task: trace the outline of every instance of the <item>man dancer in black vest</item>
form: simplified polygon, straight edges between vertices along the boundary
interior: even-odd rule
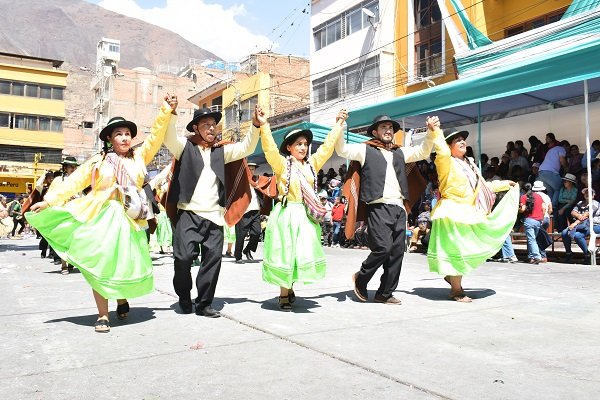
[[[173,117],[166,134],[164,143],[177,160],[169,193],[168,202],[177,202],[177,217],[173,236],[174,274],[173,282],[175,290],[179,297],[179,305],[183,313],[192,313],[191,290],[192,286],[191,267],[194,260],[201,254],[201,265],[196,278],[198,295],[195,302],[197,315],[215,318],[220,317],[220,313],[212,308],[212,304],[222,261],[224,212],[226,198],[225,189],[225,164],[244,158],[254,151],[259,140],[260,126],[266,122],[266,118],[257,105],[252,122],[253,126],[241,142],[230,144],[218,143],[217,125],[222,117],[221,113],[207,109],[196,110],[192,120],[187,126],[187,130],[194,134],[187,139],[176,135]]]
[[[240,221],[236,224],[235,229],[236,238],[234,254],[237,263],[245,263],[242,259],[242,254],[244,254],[248,260],[254,260],[251,253],[256,251],[259,241],[261,233],[260,216],[260,212],[264,201],[262,193],[251,186],[250,192],[252,197],[249,206]],[[257,164],[249,162],[247,164],[253,179],[256,179],[255,172]],[[244,249],[244,241],[247,234],[250,235],[248,243]]]
[[[336,152],[340,157],[359,162],[361,166],[359,198],[366,203],[369,248],[371,252],[362,265],[360,270],[353,275],[354,291],[359,301],[364,302],[368,301],[367,285],[379,267],[383,265],[383,272],[380,285],[374,298],[375,302],[394,305],[402,304],[393,294],[398,284],[406,243],[406,212],[403,201],[408,200],[408,184],[405,163],[414,162],[427,158],[431,152],[436,134],[441,134],[438,117],[427,118],[428,133],[421,145],[413,147],[399,147],[394,144],[394,135],[400,128],[400,124],[384,114],[375,118],[367,132],[375,138],[365,143],[355,144],[346,144],[342,134],[336,144]]]

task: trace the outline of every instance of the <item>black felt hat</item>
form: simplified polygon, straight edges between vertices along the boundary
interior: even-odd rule
[[[400,125],[397,121],[393,120],[390,116],[386,115],[378,115],[378,116],[374,118],[373,122],[369,127],[367,131],[368,135],[372,135],[372,131],[377,129],[378,125],[385,122],[389,122],[392,123],[394,132],[395,133],[400,130]]]
[[[207,108],[200,108],[202,109],[195,110],[193,115],[193,119],[189,122],[186,128],[189,132],[194,132],[193,125],[197,125],[198,121],[203,118],[211,117],[215,119],[215,123],[218,124],[222,117],[222,113],[217,111],[212,111]]]
[[[132,139],[137,135],[137,125],[130,121],[125,120],[125,118],[121,117],[112,117],[109,121],[105,127],[100,131],[99,137],[101,140],[107,142],[108,138],[116,128],[121,127],[127,127],[130,131]]]
[[[444,136],[445,140],[448,143],[452,141],[456,136],[460,136],[464,138],[465,139],[469,136],[469,132],[464,130],[462,131],[453,130],[449,130],[444,132]]]

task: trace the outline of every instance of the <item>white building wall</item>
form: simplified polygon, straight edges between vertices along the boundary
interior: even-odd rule
[[[312,29],[362,2],[358,0],[320,0],[312,3],[310,53],[311,67],[311,122],[326,125],[333,125],[337,113],[341,108],[354,109],[370,104],[391,99],[395,96],[395,72],[394,21],[396,0],[379,0],[379,21],[372,27],[365,28],[316,51]],[[312,86],[313,81],[319,78],[358,63],[379,54],[380,85],[347,98],[340,98],[324,103],[316,104]]]

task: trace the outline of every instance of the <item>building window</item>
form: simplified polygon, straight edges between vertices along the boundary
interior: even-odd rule
[[[64,96],[64,90],[63,88],[55,87],[52,90],[52,99],[55,100],[63,100]]]
[[[552,12],[521,23],[516,25],[505,28],[505,38],[509,37],[550,24],[559,21],[567,9],[568,7],[563,8],[559,9]]]
[[[50,118],[46,117],[40,117],[39,120],[39,130],[44,131],[48,131],[50,130],[51,120]]]
[[[437,75],[443,73],[443,57],[442,34],[441,13],[436,0],[414,0],[415,25],[416,29],[414,36],[415,44],[415,72],[418,77],[427,77]]]
[[[24,94],[25,86],[23,83],[13,82],[12,85],[12,95],[21,96],[25,95]]]
[[[0,81],[0,94],[10,94],[11,92],[11,83],[7,81]]]
[[[436,23],[441,21],[441,12],[438,5],[436,0],[414,0],[415,26],[417,30],[430,26]]]
[[[324,23],[318,26],[313,29],[313,37],[316,51],[335,42],[351,34],[368,27],[373,23],[379,21],[379,0],[364,1],[351,9],[345,11]],[[369,22],[369,16],[363,12],[363,8],[369,11],[374,15]]]
[[[50,130],[54,132],[62,132],[62,122],[64,122],[60,119],[55,119],[54,117],[51,121],[51,125]]]
[[[51,99],[51,96],[52,88],[47,86],[41,86],[40,89],[40,98]]]
[[[29,130],[38,130],[38,126],[37,121],[38,123],[38,118],[35,116],[25,116],[25,122],[24,129]]]
[[[319,104],[334,100],[346,96],[350,96],[365,90],[379,86],[380,82],[380,77],[379,60],[377,56],[366,60],[366,62],[357,63],[351,66],[318,79],[313,82],[313,91],[314,101]]]
[[[39,97],[39,95],[38,91],[39,87],[36,85],[31,84],[27,84],[25,88],[25,96],[30,97]]]
[[[13,128],[16,129],[24,129],[25,127],[25,116],[21,115],[15,115],[14,118],[14,123]]]
[[[258,97],[257,95],[242,101],[241,102],[238,110],[236,105],[233,105],[225,109],[225,128],[228,129],[236,127],[239,119],[239,122],[251,121],[254,109],[258,102]]]
[[[10,126],[10,115],[6,113],[0,113],[0,127],[7,128]]]
[[[84,128],[88,129],[93,128],[93,122],[88,121],[84,121],[83,124],[83,128]]]
[[[111,52],[118,53],[120,50],[120,46],[115,44],[109,44],[108,46],[108,50]]]

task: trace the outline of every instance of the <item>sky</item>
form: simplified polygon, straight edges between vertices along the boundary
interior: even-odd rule
[[[310,25],[310,0],[134,0],[85,0],[114,12],[137,18],[172,31],[193,43],[213,53],[226,61],[235,62],[241,61],[252,53],[268,50],[279,53],[309,57]]]

